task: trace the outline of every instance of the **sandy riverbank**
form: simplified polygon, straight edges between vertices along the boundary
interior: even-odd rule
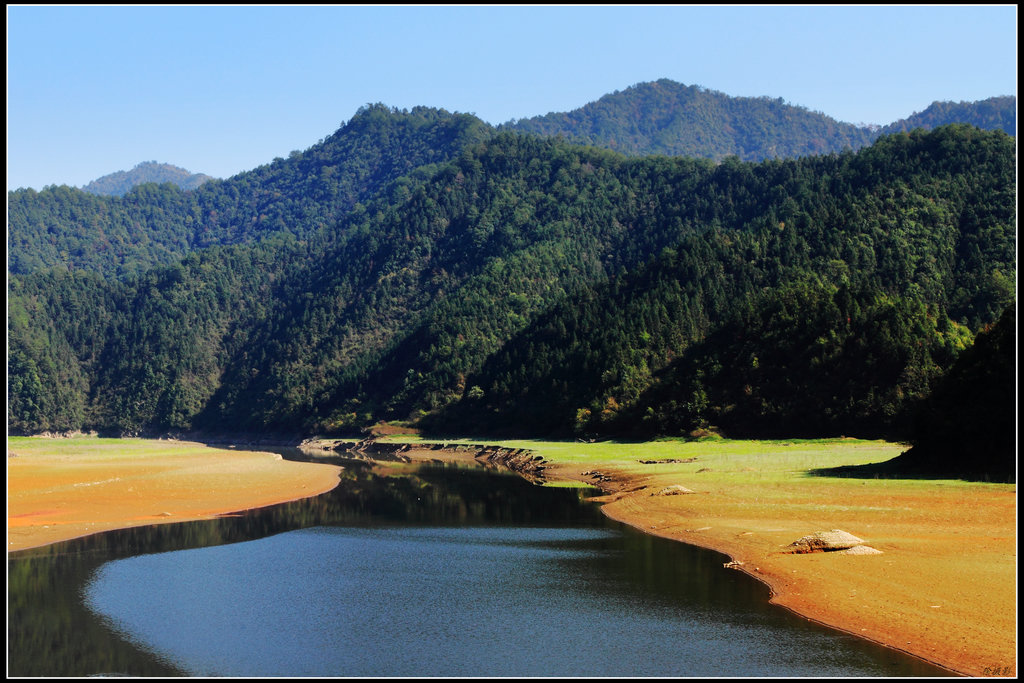
[[[739,563],[738,568],[767,583],[774,593],[773,602],[815,621],[885,644],[962,674],[974,676],[1016,676],[1016,490],[1014,485],[942,481],[855,479],[808,476],[809,468],[885,461],[903,450],[896,444],[848,441],[830,443],[612,444],[585,445],[508,442],[502,445],[531,449],[545,457],[548,481],[576,481],[600,487],[606,495],[597,498],[607,516],[647,532],[723,552]],[[781,552],[786,545],[807,534],[840,528],[861,538],[882,554],[854,555],[833,553],[791,554]],[[425,459],[445,458],[438,451],[414,450],[406,454]],[[680,484],[693,494],[655,495],[661,490]]]
[[[338,468],[330,465],[289,462],[272,453],[211,447],[191,442],[84,437],[69,439],[26,438],[8,440],[8,551],[16,551],[113,529],[159,523],[192,521],[317,495],[338,485]]]

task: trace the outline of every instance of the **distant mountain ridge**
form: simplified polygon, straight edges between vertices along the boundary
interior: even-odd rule
[[[904,132],[917,128],[932,129],[936,127],[953,123],[967,123],[986,130],[1002,130],[1012,136],[1016,137],[1016,98],[1012,96],[1000,96],[974,102],[934,102],[922,112],[915,113],[905,119],[899,120],[881,128],[880,134]]]
[[[864,148],[883,134],[905,132],[918,127],[929,129],[952,123],[968,123],[987,130],[997,129],[1016,135],[1016,98],[1008,95],[971,103],[936,102],[922,112],[885,126],[862,126],[841,122],[824,114],[787,103],[781,98],[759,97],[736,97],[695,85],[689,86],[665,79],[635,85],[610,94],[570,112],[554,113],[504,123],[501,128],[533,134],[561,136],[574,143],[605,147],[634,157],[655,154],[709,158],[718,161],[733,154],[745,162],[796,157]]]
[[[734,155],[745,161],[758,161],[770,158],[803,156],[864,147],[875,137],[868,129],[837,121],[825,115],[786,103],[780,98],[731,96],[695,85],[688,86],[667,79],[641,83],[610,94],[571,112],[549,114],[503,124],[511,130],[546,135],[561,135],[572,142],[604,147],[633,156],[656,154],[710,158],[717,160]]]
[[[135,186],[146,183],[172,183],[186,190],[195,189],[215,177],[200,173],[194,174],[187,170],[170,164],[149,161],[140,163],[129,171],[117,171],[94,180],[81,188],[85,192],[98,195],[122,196]]]
[[[973,102],[936,101],[922,111],[886,125],[853,125],[774,97],[737,97],[696,85],[689,86],[667,79],[637,84],[609,94],[570,112],[554,112],[500,124],[496,129],[563,137],[572,142],[607,148],[633,157],[654,154],[708,158],[718,161],[733,154],[746,162],[861,149],[882,135],[903,132],[918,128],[930,129],[954,123],[967,123],[986,130],[1000,130],[1016,136],[1016,96],[999,96]],[[122,196],[141,183],[171,183],[188,191],[217,178],[166,163],[142,162],[129,171],[119,171],[100,177],[79,189],[95,195]]]
[[[187,179],[210,179],[167,164],[144,162],[129,172],[110,174],[81,189],[57,186],[8,192],[9,273],[27,273],[57,265],[120,274],[174,261],[197,249],[257,240],[273,234],[290,234],[300,239],[334,223],[402,175],[421,173],[458,155],[465,146],[505,131],[564,138],[568,142],[606,148],[629,156],[658,155],[695,157],[720,161],[731,155],[748,161],[862,149],[890,129],[895,133],[913,124],[929,127],[960,122],[1015,132],[1015,97],[997,97],[975,103],[938,103],[886,128],[858,127],[772,98],[741,98],[664,79],[615,92],[577,110],[493,126],[473,116],[418,106],[404,116],[382,104],[364,106],[338,131],[304,151],[183,194]],[[143,215],[154,202],[166,207],[155,216]],[[134,183],[162,185],[126,189]]]

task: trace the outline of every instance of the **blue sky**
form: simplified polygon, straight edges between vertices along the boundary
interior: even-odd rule
[[[922,110],[935,100],[970,101],[1017,93],[1017,6],[823,6],[819,7],[583,6],[376,6],[136,6],[7,6],[7,157],[8,189],[62,184],[80,186],[103,175],[153,159],[224,178],[313,145],[348,121],[361,105],[378,102],[401,108],[425,105],[474,114],[491,123],[573,109],[633,84],[665,78],[738,96],[771,96],[853,123],[888,123]]]

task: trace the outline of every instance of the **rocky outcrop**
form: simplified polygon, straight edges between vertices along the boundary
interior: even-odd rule
[[[545,460],[528,449],[513,449],[494,446],[478,446],[478,451],[474,457],[479,461],[515,472],[532,481],[540,483],[544,481]]]
[[[597,470],[591,470],[580,473],[584,476],[589,477],[594,480],[595,485],[598,485],[604,482],[609,482],[613,480],[613,477]]]
[[[420,450],[445,451],[469,455],[479,462],[483,464],[512,471],[532,481],[544,482],[545,461],[542,457],[529,450],[479,444],[419,443],[402,443],[384,442],[370,438],[359,441],[333,441],[311,440],[300,444],[300,448],[332,451],[353,459],[411,462],[407,452],[413,449]]]
[[[357,459],[380,460],[404,462],[411,462],[410,458],[402,453],[411,449],[413,444],[405,443],[380,442],[373,439],[366,439],[358,442],[348,441],[335,442],[330,449],[343,455]]]

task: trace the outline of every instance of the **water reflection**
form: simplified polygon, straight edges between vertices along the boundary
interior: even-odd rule
[[[787,622],[792,633],[812,633],[819,649],[824,634],[837,662],[871,660],[866,675],[939,675],[940,671],[899,654],[819,628],[767,605],[767,588],[740,573],[723,571],[721,555],[637,533],[606,520],[596,506],[583,503],[587,490],[539,488],[519,478],[483,469],[436,465],[382,470],[350,461],[338,488],[322,496],[202,522],[157,525],[104,533],[9,555],[8,668],[14,676],[75,676],[105,673],[140,675],[203,675],[203,671],[172,656],[137,647],[119,633],[123,626],[99,618],[83,605],[83,593],[94,577],[113,576],[112,560],[265,539],[221,549],[240,567],[259,567],[259,561],[237,561],[260,548],[274,557],[269,574],[234,574],[239,590],[251,590],[240,604],[276,595],[288,580],[311,585],[328,578],[317,590],[334,590],[354,569],[311,572],[323,556],[322,543],[360,544],[379,553],[392,552],[379,545],[398,534],[403,542],[439,549],[442,537],[452,553],[476,552],[473,566],[480,567],[496,543],[516,541],[520,564],[507,568],[512,579],[521,563],[545,568],[562,582],[544,602],[555,603],[562,594],[576,596],[568,602],[593,605],[612,612],[573,616],[609,622],[611,613],[655,613],[666,605],[693,614],[719,614],[739,605],[737,615],[726,619],[734,635],[768,620]],[[186,565],[199,574],[176,571],[197,585],[195,599],[202,603],[201,589],[224,565],[223,555],[196,549]],[[150,583],[159,563],[177,555],[151,560],[141,558],[115,566],[140,568],[134,579],[148,594],[135,602],[157,609],[157,597],[170,581]],[[223,675],[302,675],[297,663],[279,672],[220,670]],[[484,658],[465,654],[478,669],[456,673],[451,668],[433,675],[481,675]],[[603,653],[630,646],[626,632],[601,645]],[[730,650],[735,659],[740,642],[726,629],[718,646]],[[429,559],[422,552],[408,576],[420,575]],[[759,675],[757,649],[745,655],[753,668],[747,675]],[[591,530],[573,540],[551,529]],[[398,573],[404,556],[399,554],[382,561]],[[288,650],[300,655],[309,637],[297,639]],[[419,667],[390,675],[432,675]],[[400,584],[425,596],[430,585]],[[296,626],[281,622],[276,633],[300,631]],[[557,624],[556,614],[546,610],[540,621]],[[551,671],[520,669],[517,675],[544,675]],[[479,546],[480,534],[492,534],[490,546]],[[355,605],[354,615],[374,610],[369,605]],[[242,641],[234,650],[244,653],[252,649]],[[362,675],[388,675],[370,667]],[[675,620],[673,628],[686,632],[686,624]],[[650,675],[637,670],[622,675]],[[301,535],[284,533],[307,528]],[[483,573],[481,581],[497,580]],[[225,641],[230,633],[212,637]]]

